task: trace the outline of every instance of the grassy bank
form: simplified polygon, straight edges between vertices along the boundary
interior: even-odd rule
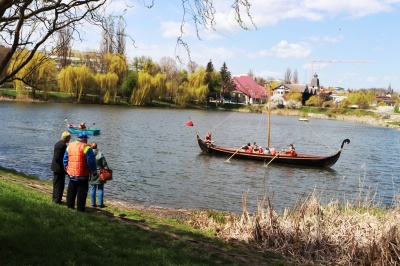
[[[107,209],[87,208],[86,214],[67,209],[65,205],[51,204],[51,184],[4,169],[0,169],[0,261],[5,265],[52,265],[57,264],[74,265],[268,265],[299,265],[303,264],[336,265],[400,265],[400,210],[398,200],[389,208],[384,208],[375,203],[374,194],[369,192],[364,196],[360,194],[353,202],[340,203],[335,200],[322,205],[318,195],[310,195],[280,214],[275,211],[272,203],[266,196],[259,202],[255,213],[248,213],[246,207],[247,195],[243,194],[243,211],[241,215],[210,210],[178,210],[153,207],[127,206],[116,202],[107,202]]]
[[[188,224],[183,216],[174,218],[175,214],[171,212],[167,215],[159,216],[147,211],[128,208],[117,207],[111,204],[105,209],[87,208],[86,214],[67,209],[65,205],[58,205],[51,203],[51,183],[37,180],[33,177],[28,177],[18,173],[0,168],[0,264],[5,265],[289,265],[289,263],[273,253],[261,252],[252,252],[246,244],[230,244],[214,237],[215,232],[211,230],[203,231],[196,229]]]

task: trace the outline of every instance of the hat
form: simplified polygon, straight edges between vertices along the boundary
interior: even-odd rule
[[[81,132],[78,134],[78,138],[81,138],[79,139],[84,138],[89,139],[89,138],[85,132]]]

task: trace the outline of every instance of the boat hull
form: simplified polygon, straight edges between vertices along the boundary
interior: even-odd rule
[[[68,127],[68,131],[72,134],[78,134],[82,132],[86,133],[88,135],[99,135],[100,133],[100,129],[94,128],[79,129],[78,127]]]
[[[344,144],[349,144],[351,140],[346,139],[342,142],[342,146],[336,154],[329,156],[319,156],[307,154],[297,154],[297,156],[290,156],[283,153],[278,153],[277,155],[273,155],[256,153],[250,153],[242,151],[232,148],[220,146],[215,145],[206,143],[198,136],[197,137],[198,143],[200,148],[204,153],[213,154],[232,157],[236,158],[252,160],[258,161],[262,161],[265,163],[276,163],[281,164],[296,165],[318,167],[330,167],[334,165],[338,160],[341,154]]]

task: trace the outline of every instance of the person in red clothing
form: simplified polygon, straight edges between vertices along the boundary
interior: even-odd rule
[[[287,149],[285,153],[290,156],[297,156],[297,154],[293,145],[294,144],[290,144],[288,150]]]
[[[90,175],[97,176],[97,170],[96,159],[93,150],[87,143],[88,136],[83,132],[79,132],[77,141],[69,144],[64,154],[63,163],[65,169],[70,179],[67,190],[67,207],[73,209],[75,206],[75,199],[77,202],[77,211],[84,212],[89,185],[88,184]]]
[[[253,146],[249,145],[251,144],[249,143],[248,142],[246,152],[251,153],[253,152]]]

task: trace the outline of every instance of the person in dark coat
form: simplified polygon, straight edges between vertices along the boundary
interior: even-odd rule
[[[51,169],[54,173],[53,180],[53,185],[52,202],[54,203],[61,204],[61,202],[65,186],[65,177],[66,173],[63,164],[63,159],[65,151],[67,147],[66,143],[69,143],[71,136],[68,131],[64,131],[61,136],[61,140],[58,141],[54,146],[54,153],[51,165]]]

